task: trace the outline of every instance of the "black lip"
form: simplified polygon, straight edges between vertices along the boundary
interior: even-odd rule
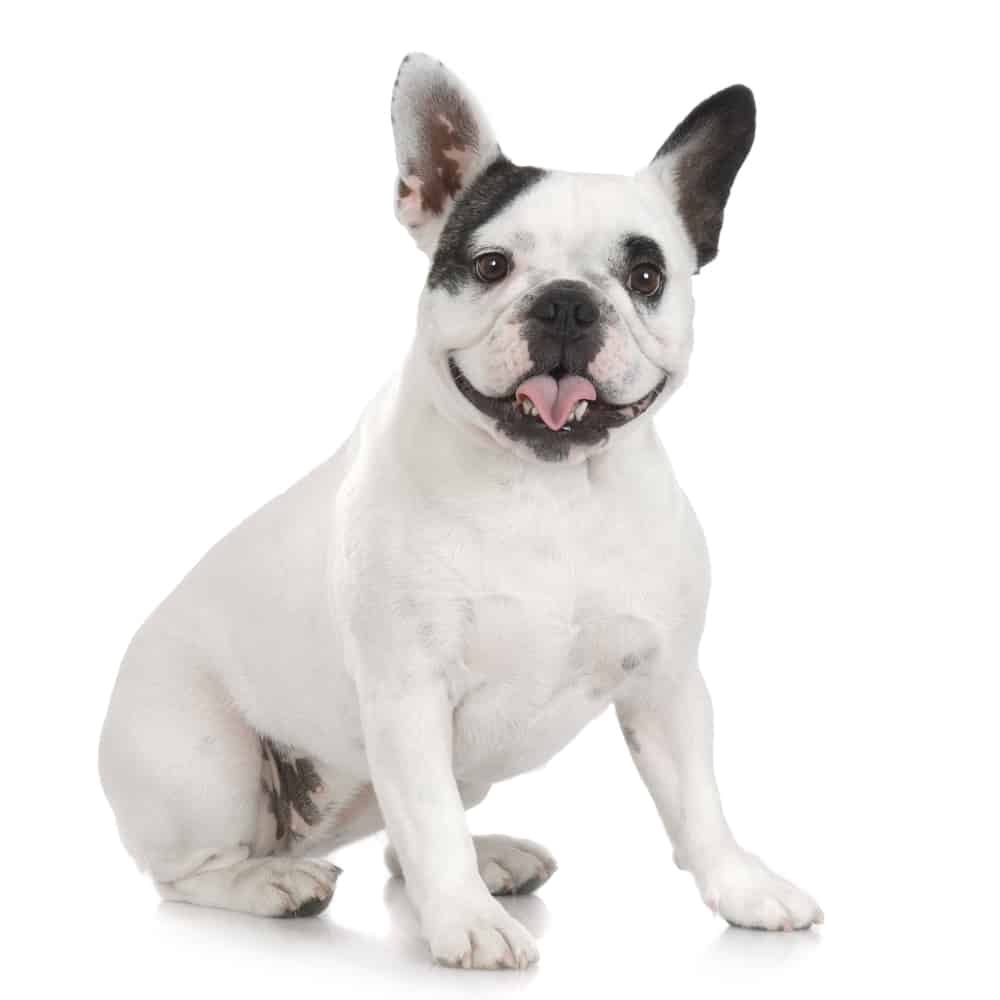
[[[448,361],[450,373],[455,384],[464,397],[482,413],[495,421],[497,429],[512,439],[528,445],[541,458],[548,460],[559,460],[566,457],[572,445],[591,447],[604,443],[611,431],[628,423],[642,415],[662,392],[670,378],[669,373],[648,393],[640,399],[628,404],[616,405],[598,399],[590,402],[586,416],[582,422],[571,421],[558,431],[553,431],[536,417],[525,414],[513,393],[500,397],[489,396],[479,391],[462,372],[454,358],[449,356]],[[540,372],[527,372],[524,379]]]

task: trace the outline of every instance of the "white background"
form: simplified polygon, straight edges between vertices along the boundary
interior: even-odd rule
[[[997,772],[998,380],[995,39],[982,4],[908,5],[512,4],[48,3],[37,0],[0,6],[0,416],[2,459],[3,882],[1,991],[13,997],[98,989],[107,996],[607,995],[869,996],[918,988],[987,992],[997,898]],[[121,653],[140,621],[219,536],[334,450],[409,342],[425,264],[390,211],[394,165],[387,106],[397,63],[409,48],[438,54],[478,91],[511,158],[550,167],[626,172],[640,168],[693,104],[732,81],[752,85],[759,105],[758,141],[733,191],[718,259],[698,277],[697,345],[689,383],[657,419],[711,542],[715,584],[702,662],[716,703],[718,772],[730,819],[744,843],[819,897],[828,921],[819,930],[779,936],[725,929],[702,907],[689,877],[676,871],[654,812],[607,715],[544,770],[497,789],[470,817],[474,830],[523,834],[548,844],[562,868],[540,895],[512,907],[541,940],[542,964],[527,974],[461,974],[431,967],[398,883],[387,881],[376,840],[342,852],[338,895],[322,919],[284,923],[160,903],[121,849],[96,777],[96,738]]]

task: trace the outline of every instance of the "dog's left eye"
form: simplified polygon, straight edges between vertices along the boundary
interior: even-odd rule
[[[631,291],[643,296],[652,296],[660,290],[663,280],[663,273],[653,264],[643,263],[635,266],[631,269],[628,279],[628,286]]]
[[[477,277],[485,283],[495,283],[505,278],[510,271],[510,262],[506,255],[500,252],[492,251],[480,255],[475,258],[474,264]]]

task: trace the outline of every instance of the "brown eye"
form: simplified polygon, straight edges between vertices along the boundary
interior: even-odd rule
[[[628,281],[628,288],[637,294],[644,296],[652,296],[660,290],[663,280],[663,274],[655,265],[644,263],[633,267],[629,274]]]
[[[475,270],[478,278],[485,283],[495,283],[502,280],[508,275],[510,268],[510,263],[505,254],[498,252],[489,252],[479,255],[475,260]]]

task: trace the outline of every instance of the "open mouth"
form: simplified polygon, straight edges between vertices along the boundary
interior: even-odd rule
[[[595,388],[586,378],[563,371],[559,368],[525,379],[512,394],[501,397],[488,396],[475,388],[453,359],[449,356],[449,369],[453,380],[461,393],[479,410],[496,421],[498,428],[510,437],[525,441],[546,457],[563,457],[571,444],[594,445],[606,439],[610,430],[620,427],[644,413],[661,393],[669,378],[669,373],[649,392],[639,399],[627,404],[615,404],[599,399]]]

